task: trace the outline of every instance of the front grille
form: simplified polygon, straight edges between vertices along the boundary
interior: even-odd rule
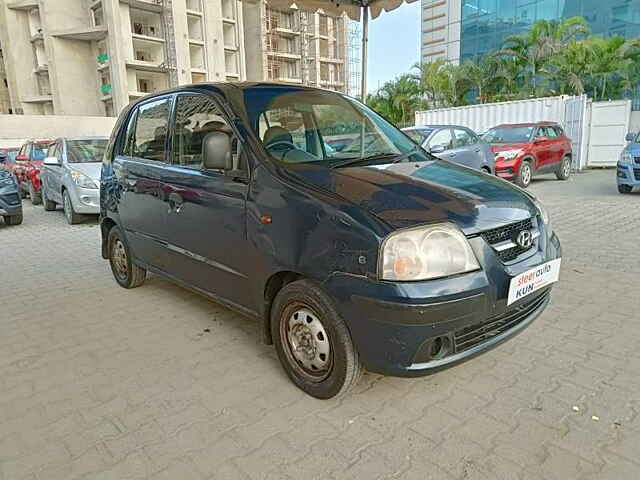
[[[640,170],[639,168],[635,168],[634,170],[634,174],[635,180],[640,180]]]
[[[481,233],[482,237],[492,246],[501,242],[507,241],[509,240],[515,242],[518,233],[524,230],[529,230],[530,232],[533,228],[533,220],[531,218],[525,220],[489,230]],[[511,261],[532,248],[524,248],[517,245],[515,247],[500,251],[496,251],[497,256],[504,262]]]
[[[488,319],[483,322],[472,325],[459,330],[454,333],[455,352],[458,353],[466,351],[507,331],[521,323],[533,312],[544,303],[545,299],[549,296],[549,290],[534,299],[512,310],[505,313]]]
[[[14,193],[11,194],[3,195],[3,199],[10,205],[16,205],[20,203],[20,198],[18,194]]]

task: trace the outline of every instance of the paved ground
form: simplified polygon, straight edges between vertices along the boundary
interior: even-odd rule
[[[613,170],[578,175],[569,182],[538,180],[531,187],[549,207],[565,251],[562,276],[549,310],[522,335],[476,360],[423,379],[399,379],[366,374],[353,395],[340,401],[319,401],[304,395],[287,380],[271,347],[261,345],[257,325],[154,276],[140,289],[127,291],[116,286],[106,263],[99,256],[99,234],[96,222],[69,227],[60,212],[47,213],[25,201],[25,221],[21,227],[0,227],[0,480],[39,479],[314,479],[635,479],[640,477],[640,297],[635,289],[639,282],[640,195],[624,196],[617,194]]]

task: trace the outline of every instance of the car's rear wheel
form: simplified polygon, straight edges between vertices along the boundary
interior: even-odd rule
[[[146,270],[136,265],[132,260],[131,253],[128,247],[120,229],[114,226],[110,231],[108,236],[109,254],[109,260],[112,272],[117,283],[125,289],[135,288],[143,284],[146,278]]]
[[[620,185],[622,184],[618,185],[618,189],[619,193],[624,194],[628,194],[632,192],[632,187],[628,185]]]
[[[515,180],[517,185],[523,188],[527,188],[531,181],[533,174],[531,162],[527,160],[523,160],[521,164],[518,173]]]
[[[571,159],[569,156],[565,156],[562,161],[557,171],[556,172],[556,176],[558,180],[566,180],[570,177],[571,173]]]
[[[28,186],[29,190],[29,196],[33,205],[38,205],[42,203],[42,200],[41,193],[36,191],[35,188],[31,182],[30,181]]]
[[[63,193],[63,208],[66,220],[70,225],[79,224],[82,220],[82,216],[76,213],[73,206],[70,196],[66,190]]]
[[[316,283],[309,280],[299,280],[285,286],[276,297],[271,310],[271,328],[278,356],[287,374],[296,385],[308,394],[317,398],[326,399],[346,394],[359,380],[362,370],[358,355],[347,327],[335,308],[331,299]]]
[[[21,224],[23,221],[23,214],[17,214],[19,215],[3,216],[3,217],[5,224],[10,226],[17,225]]]
[[[46,211],[52,211],[56,209],[56,203],[48,199],[47,195],[46,194],[46,190],[43,185],[41,189],[42,200],[45,212]]]

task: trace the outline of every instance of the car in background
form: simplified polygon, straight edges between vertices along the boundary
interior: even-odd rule
[[[23,219],[21,196],[20,196],[17,182],[13,174],[3,167],[9,162],[9,158],[8,153],[4,150],[0,150],[0,213],[6,225],[17,225],[22,223]]]
[[[622,151],[617,166],[617,179],[618,191],[623,194],[631,193],[636,188],[640,188],[640,132],[637,133],[629,132],[625,138],[628,143]]]
[[[9,169],[9,165],[15,164],[15,159],[20,149],[16,147],[4,147],[0,149],[0,154],[5,153],[6,160],[4,161],[5,165],[0,165],[0,168]]]
[[[535,122],[537,123],[505,124],[491,128],[484,134],[483,140],[490,144],[495,157],[496,176],[513,181],[522,188],[528,187],[534,175],[550,173],[554,173],[559,180],[567,180],[571,174],[572,156],[572,149],[571,140],[567,137],[559,124],[551,122]]]
[[[15,163],[13,166],[13,172],[19,184],[22,198],[24,198],[28,195],[34,205],[42,204],[40,189],[41,185],[40,178],[40,169],[47,154],[47,151],[52,142],[49,140],[29,140],[23,144],[15,158]]]
[[[429,125],[403,128],[402,131],[434,156],[476,169],[490,174],[494,173],[494,158],[489,145],[482,141],[480,137],[471,130],[465,127],[456,125]]]
[[[58,205],[62,205],[68,224],[75,224],[81,222],[84,214],[99,214],[99,192],[101,164],[103,155],[108,141],[107,137],[67,137],[57,139],[51,146],[40,175],[42,182],[41,192],[45,211],[55,210]]]

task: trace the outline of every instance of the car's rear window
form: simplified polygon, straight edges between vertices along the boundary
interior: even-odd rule
[[[404,133],[408,135],[415,143],[421,144],[425,141],[434,129],[422,129],[418,130],[416,129],[414,130],[404,130]]]

